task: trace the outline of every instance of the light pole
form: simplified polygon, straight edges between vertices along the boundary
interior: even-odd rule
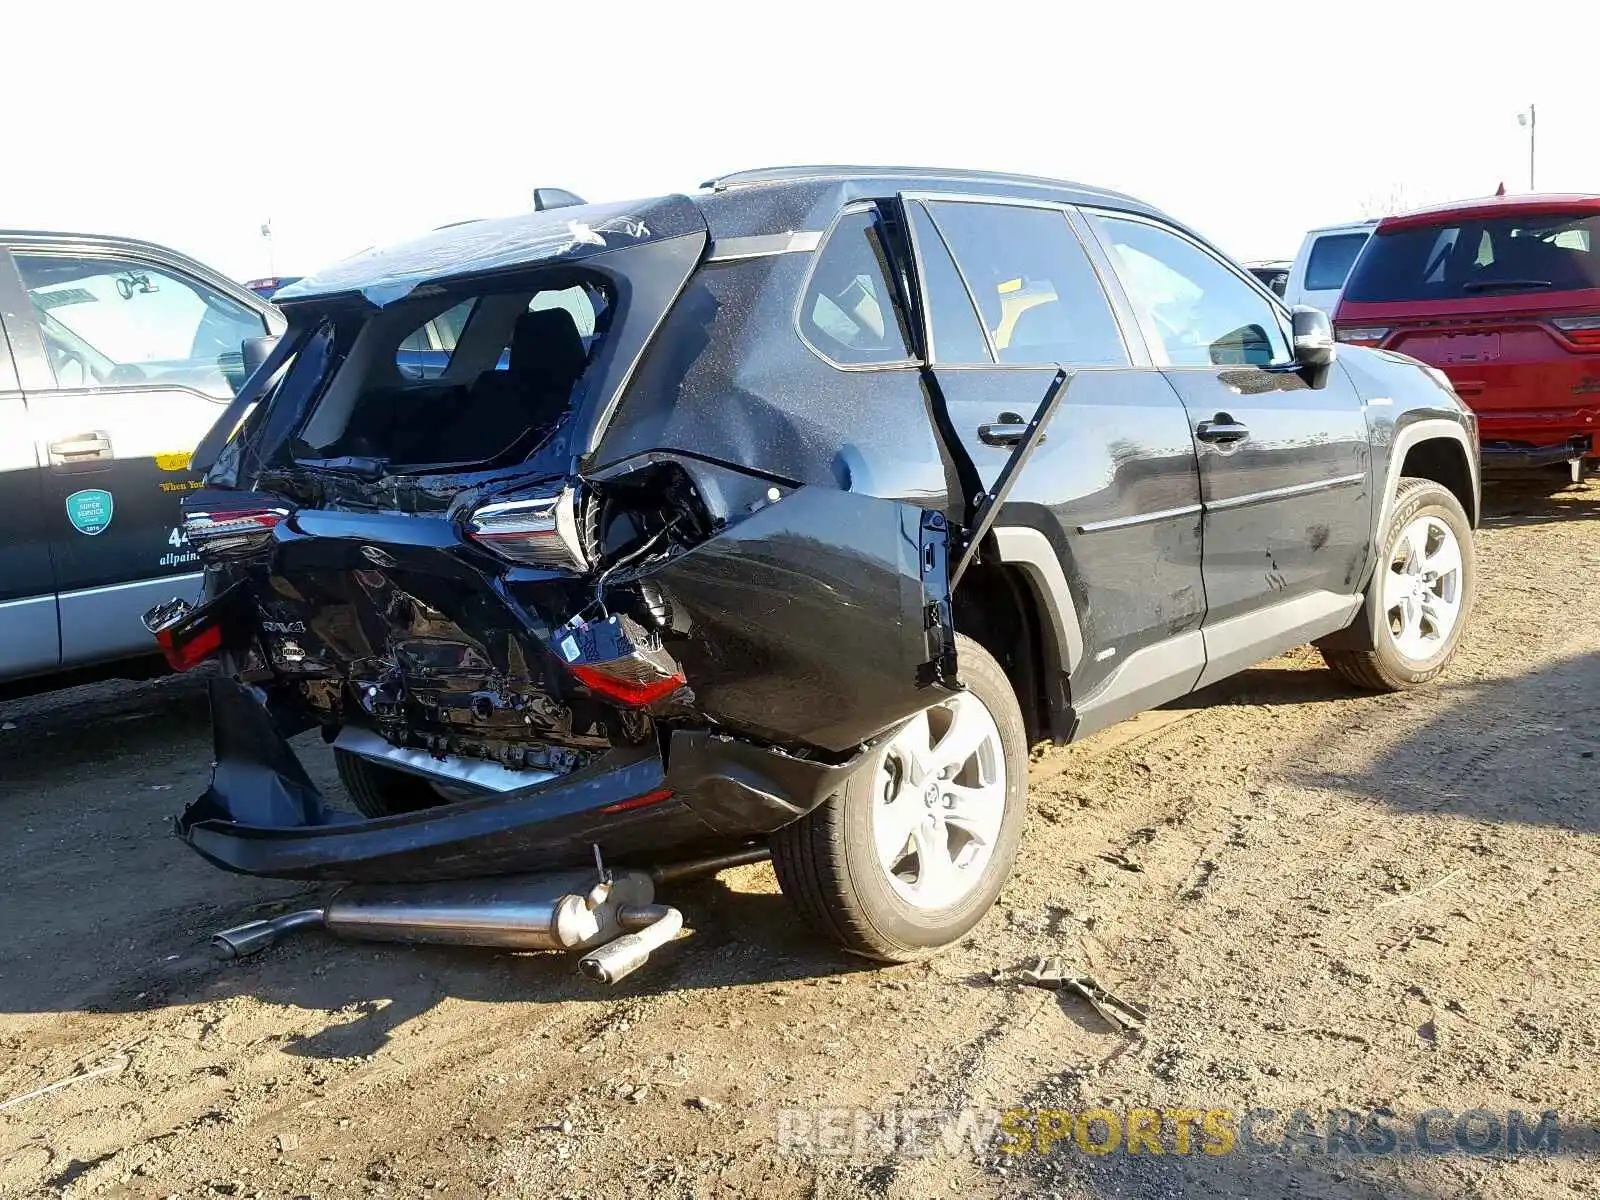
[[[270,217],[260,227],[260,233],[266,243],[267,254],[269,261],[269,275],[276,276],[275,253],[271,223]]]
[[[1529,108],[1524,112],[1518,112],[1517,117],[1519,125],[1527,128],[1529,133],[1529,192],[1535,191],[1535,160],[1536,138],[1536,109],[1534,104],[1530,103]]]

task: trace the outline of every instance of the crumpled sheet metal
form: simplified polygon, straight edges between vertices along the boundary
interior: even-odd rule
[[[358,292],[379,308],[403,299],[424,284],[535,263],[573,261],[610,250],[706,230],[705,222],[694,202],[679,194],[651,199],[583,205],[470,222],[443,228],[395,245],[369,249],[315,273],[275,294],[274,303],[292,303],[313,297]]]

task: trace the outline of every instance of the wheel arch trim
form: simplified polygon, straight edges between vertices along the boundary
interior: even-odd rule
[[[1032,589],[1044,615],[1064,669],[1070,674],[1084,658],[1084,641],[1076,610],[1060,560],[1048,538],[1039,530],[1018,526],[997,526],[991,532],[999,562],[1020,568]]]
[[[1481,480],[1479,454],[1465,428],[1458,422],[1442,417],[1421,419],[1398,429],[1391,444],[1382,504],[1374,532],[1375,541],[1382,536],[1392,515],[1395,498],[1405,460],[1410,451],[1420,444],[1436,440],[1451,440],[1459,446],[1472,482],[1472,507],[1467,514],[1471,528],[1478,528],[1481,507]]]

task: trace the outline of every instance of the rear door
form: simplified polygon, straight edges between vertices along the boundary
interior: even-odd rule
[[[1043,535],[1058,558],[1087,651],[1071,668],[1074,701],[1101,686],[1137,652],[1199,628],[1205,609],[1200,563],[1199,493],[1195,454],[1183,405],[1149,359],[1136,330],[1128,338],[1067,209],[1060,206],[933,194],[903,196],[926,300],[931,369],[965,473],[968,496],[990,492],[1060,367],[1073,373],[1064,397],[999,515],[996,528],[1031,529]],[[1164,676],[1165,695],[1143,697],[1141,707],[1188,691],[1198,670],[1198,657],[1187,677]]]
[[[1360,591],[1368,554],[1372,498],[1367,427],[1362,400],[1336,363],[1321,388],[1312,388],[1294,365],[1283,311],[1247,276],[1172,226],[1127,214],[1100,211],[1091,216],[1146,331],[1147,340],[1188,411],[1198,456],[1204,520],[1204,573],[1208,628],[1280,603],[1303,600],[1299,607],[1281,610],[1286,622],[1324,606],[1334,613],[1344,598]]]
[[[149,605],[173,595],[199,591],[198,563],[179,534],[179,499],[201,481],[189,465],[189,455],[226,406],[243,377],[242,341],[270,332],[260,312],[171,265],[143,256],[78,248],[60,251],[18,246],[11,257],[27,303],[7,328],[27,343],[22,384],[27,395],[32,447],[43,472],[43,506],[59,596],[62,661],[66,666],[137,653],[149,645],[137,616]]]
[[[0,249],[0,680],[53,670],[60,664],[60,648],[55,585],[42,497],[42,479],[26,408],[6,331],[26,301],[4,251]]]

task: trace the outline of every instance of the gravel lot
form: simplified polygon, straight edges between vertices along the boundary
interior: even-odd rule
[[[1069,749],[1036,755],[1023,859],[999,907],[963,945],[925,964],[876,971],[840,959],[798,930],[764,864],[674,891],[693,932],[613,992],[594,989],[561,957],[360,945],[307,934],[239,965],[214,962],[205,946],[214,929],[298,903],[308,889],[229,876],[206,866],[169,836],[169,818],[206,783],[210,746],[204,702],[191,679],[97,685],[0,706],[0,1154],[0,1195],[142,1196],[990,1196],[1600,1197],[1595,1160],[1581,1145],[1599,1116],[1600,814],[1594,782],[1600,743],[1600,628],[1591,581],[1600,569],[1600,486],[1557,493],[1491,490],[1479,543],[1480,603],[1461,656],[1439,686],[1401,697],[1362,697],[1342,686],[1302,650]],[[822,1105],[890,1108],[1337,1108],[1558,1110],[1562,1152],[1529,1156],[1260,1154],[1085,1155],[1068,1140],[1049,1154],[778,1154],[779,1109]],[[1017,983],[1018,970],[1051,953],[1149,1009],[1144,1034],[1116,1033],[1079,998]],[[331,765],[314,737],[306,761],[332,790]],[[15,1097],[102,1067],[104,1072],[29,1100]]]

